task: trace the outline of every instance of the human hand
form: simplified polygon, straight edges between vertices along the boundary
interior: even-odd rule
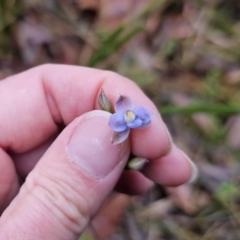
[[[121,76],[111,72],[87,68],[61,65],[44,65],[0,81],[0,209],[3,213],[0,220],[0,239],[76,239],[100,207],[104,200],[117,183],[116,189],[132,194],[139,194],[145,191],[151,186],[153,181],[162,185],[175,186],[185,183],[196,175],[196,169],[186,156],[172,143],[166,128],[153,104],[134,83]],[[151,125],[145,129],[131,131],[129,139],[123,143],[113,146],[110,141],[112,132],[108,125],[109,113],[99,110],[97,99],[101,89],[103,89],[113,105],[120,93],[130,96],[134,103],[149,108],[153,114]],[[123,171],[130,152],[137,156],[146,157],[150,161],[141,172],[133,171]],[[18,175],[26,179],[20,190]]]

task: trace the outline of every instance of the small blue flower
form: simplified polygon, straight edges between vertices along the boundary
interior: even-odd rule
[[[151,112],[145,108],[140,106],[135,107],[129,97],[122,95],[120,95],[117,100],[115,104],[115,109],[116,113],[112,114],[110,117],[109,121],[109,125],[114,132],[114,135],[112,141],[113,144],[117,144],[122,142],[128,138],[130,132],[130,128],[136,129],[137,128],[143,128],[148,127],[151,121]]]

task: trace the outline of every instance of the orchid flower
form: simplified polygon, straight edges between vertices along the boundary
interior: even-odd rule
[[[148,127],[151,121],[151,112],[147,109],[141,106],[134,106],[130,98],[126,96],[122,95],[120,95],[116,101],[115,106],[115,113],[111,115],[109,121],[109,125],[114,132],[113,136],[112,141],[113,144],[117,144],[122,142],[126,140],[128,138],[130,131],[131,128],[135,129],[138,128],[143,128]]]

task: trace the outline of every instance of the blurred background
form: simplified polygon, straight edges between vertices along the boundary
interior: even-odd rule
[[[235,240],[240,239],[240,117],[240,1],[236,0],[64,0],[0,0],[0,79],[43,63],[60,63],[94,67],[115,71],[135,81],[155,103],[168,127],[176,144],[186,152],[196,163],[199,169],[199,178],[193,183],[174,188],[155,186],[142,196],[134,197],[118,194],[111,195],[95,219],[80,239],[85,240],[131,240],[166,240]]]

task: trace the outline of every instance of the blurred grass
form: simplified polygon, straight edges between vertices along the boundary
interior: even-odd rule
[[[234,105],[210,105],[206,104],[202,103],[204,104],[194,104],[187,106],[182,107],[174,106],[169,106],[161,107],[159,108],[159,112],[163,115],[171,115],[176,114],[187,115],[191,115],[197,113],[207,113],[220,116],[227,116],[236,114],[240,113],[240,106],[238,105],[232,106]]]
[[[0,0],[0,32],[1,32],[10,25],[14,22],[16,21],[19,16],[19,15],[23,13],[23,10],[21,1],[11,0]]]
[[[56,62],[79,65],[78,59],[85,59],[84,66],[103,68],[115,71],[131,79],[141,86],[148,96],[153,100],[164,119],[173,136],[173,140],[179,145],[195,160],[200,170],[199,179],[190,189],[192,196],[188,201],[196,205],[197,210],[194,214],[190,214],[177,205],[166,213],[162,218],[158,218],[149,216],[150,220],[139,223],[136,212],[128,210],[135,219],[136,224],[147,236],[147,229],[153,229],[157,232],[159,239],[180,240],[194,239],[203,240],[240,239],[240,218],[239,214],[240,208],[239,151],[240,141],[238,137],[240,128],[233,127],[232,121],[240,112],[240,51],[240,12],[237,6],[237,1],[213,1],[209,2],[201,0],[187,1],[163,1],[158,0],[150,1],[138,12],[130,13],[114,28],[108,27],[108,23],[100,25],[88,23],[86,19],[79,17],[75,7],[71,8],[70,4],[60,1],[49,4],[43,2],[39,5],[38,1],[27,1],[27,5],[20,1],[14,1],[0,0],[0,74],[6,75],[14,73],[45,62]],[[53,34],[50,42],[34,47],[38,49],[36,58],[32,64],[24,62],[23,53],[27,50],[19,47],[16,31],[18,21],[35,14],[37,18],[33,20]],[[118,234],[131,239],[123,222]],[[138,212],[145,209],[146,205],[139,203],[132,207]],[[95,239],[86,233],[81,239]],[[76,51],[78,57],[69,57],[70,52],[73,56]],[[235,146],[229,139],[237,139]],[[206,203],[201,202],[203,197],[207,198]],[[204,113],[204,122],[199,114]],[[239,15],[232,13],[238,11]]]
[[[6,54],[11,53],[11,43],[12,39],[11,32],[11,25],[16,22],[16,21],[23,13],[23,7],[21,1],[11,0],[0,0],[0,57],[4,56]]]
[[[98,48],[93,54],[87,64],[87,66],[92,67],[93,67],[102,61],[103,61],[113,54],[118,52],[118,50],[128,42],[137,34],[143,30],[143,27],[139,26],[137,26],[130,30],[128,30],[126,26],[122,25],[121,25],[100,43]]]

